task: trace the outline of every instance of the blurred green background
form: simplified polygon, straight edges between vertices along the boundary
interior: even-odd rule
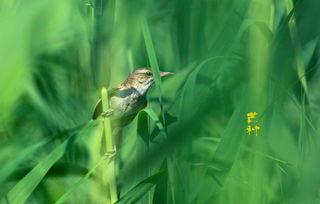
[[[139,67],[151,66],[155,69],[174,72],[174,76],[164,79],[160,85],[151,89],[148,95],[148,111],[141,112],[130,125],[123,129],[121,135],[121,145],[117,148],[116,161],[121,161],[121,167],[116,168],[119,203],[189,204],[235,204],[320,203],[319,145],[320,103],[319,39],[320,27],[320,1],[315,0],[93,0],[1,0],[0,5],[0,203],[108,203],[109,190],[105,181],[107,169],[101,145],[102,129],[101,120],[91,122],[91,113],[103,87],[112,87],[122,82],[130,72]],[[258,113],[257,120],[261,128],[257,134],[246,134],[247,120],[246,113],[254,111]]]

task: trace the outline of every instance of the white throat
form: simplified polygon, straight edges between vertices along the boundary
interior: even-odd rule
[[[137,87],[136,88],[140,95],[142,95],[146,94],[146,93],[150,87],[152,85],[153,81],[150,81],[147,85],[143,85],[141,84]]]

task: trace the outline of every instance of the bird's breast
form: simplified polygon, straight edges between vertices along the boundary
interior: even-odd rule
[[[111,97],[110,100],[110,109],[111,107],[114,111],[113,117],[119,118],[117,117],[122,117],[136,113],[140,111],[144,106],[146,101],[145,96],[142,96],[137,93],[134,92],[126,95],[116,95]]]

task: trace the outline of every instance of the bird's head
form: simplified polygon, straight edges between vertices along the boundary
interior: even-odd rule
[[[143,94],[147,92],[147,91],[153,83],[154,81],[154,75],[150,68],[140,68],[138,69],[137,69],[128,76],[127,83],[130,83],[132,87],[136,88],[141,94]],[[160,76],[162,77],[174,74],[170,72],[160,72]]]

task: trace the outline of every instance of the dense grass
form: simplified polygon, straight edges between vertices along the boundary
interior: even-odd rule
[[[94,0],[90,1],[68,0],[35,0],[31,1],[3,0],[0,5],[0,194],[2,203],[108,203],[112,187],[108,186],[110,180],[115,179],[120,203],[184,204],[189,203],[253,204],[268,203],[320,203],[319,145],[320,105],[320,82],[319,61],[320,47],[319,0],[168,0],[156,1]],[[121,131],[121,143],[114,158],[118,168],[111,172],[109,158],[105,155],[107,143],[102,120],[90,121],[93,107],[100,96],[102,87],[112,87],[123,81],[134,68],[150,66],[157,75],[156,82],[148,96],[149,106],[137,116],[133,122]],[[260,129],[258,136],[246,134],[247,121],[246,114],[252,111],[258,112]],[[177,73],[163,80],[158,77],[159,70]]]

